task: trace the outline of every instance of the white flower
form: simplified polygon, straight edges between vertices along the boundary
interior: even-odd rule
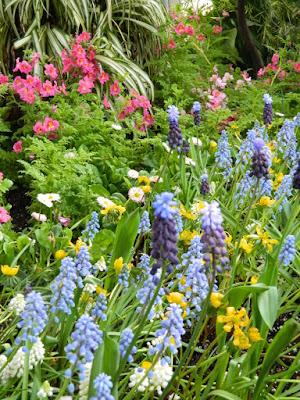
[[[154,175],[156,176],[152,176],[148,179],[150,179],[150,181],[155,183],[157,182],[161,183],[163,182],[163,178],[161,176],[160,179],[158,175]]]
[[[116,203],[114,203],[110,200],[104,197],[101,196],[97,198],[97,201],[99,205],[100,206],[104,208],[111,206],[112,206]]]
[[[3,354],[1,354],[0,357],[0,370],[7,361],[7,357]]]
[[[277,112],[275,112],[275,115],[282,117],[286,116],[285,115],[285,114]],[[295,116],[294,119],[296,118]]]
[[[106,271],[107,269],[107,268],[104,257],[102,256],[96,263],[94,266],[96,268],[101,272]]]
[[[53,389],[50,385],[48,381],[46,380],[41,387],[37,394],[37,396],[40,400],[45,399],[53,395]]]
[[[168,400],[179,400],[180,398],[178,395],[173,393],[174,394],[171,394],[168,398]]]
[[[80,380],[79,383],[79,400],[86,400],[88,399],[88,395],[90,376],[92,366],[92,362],[89,362],[85,364],[86,369],[84,372],[84,376],[85,376],[84,380]]]
[[[216,187],[216,183],[215,182],[211,182],[210,185],[210,193],[213,194],[215,193]]]
[[[53,204],[52,202],[49,198],[47,194],[38,194],[37,199],[39,202],[45,205],[50,208],[54,205]]]
[[[17,316],[20,316],[23,311],[25,307],[26,303],[24,296],[24,295],[19,293],[11,300],[8,306],[8,310],[10,311],[14,311]]]
[[[185,157],[185,164],[188,165],[196,166],[196,164],[191,158],[187,157]]]
[[[86,283],[84,287],[83,292],[89,292],[91,294],[95,292],[96,291],[96,287],[97,285],[89,283]],[[88,275],[86,278],[95,277],[92,275]]]
[[[73,152],[69,152],[65,154],[64,157],[67,158],[75,158],[75,153]]]
[[[147,372],[147,370],[141,367],[137,367],[139,368],[135,368],[133,374],[131,374],[129,379],[130,379],[129,387],[131,388],[135,386],[145,375]],[[137,390],[140,392],[144,392],[149,386],[149,380],[148,375],[141,383],[138,387]]]
[[[137,171],[133,169],[132,169],[128,171],[127,176],[132,179],[137,179],[139,175],[138,171]]]
[[[174,194],[176,195],[182,192],[181,188],[177,186],[176,186],[174,187],[173,188]]]
[[[113,124],[110,126],[116,130],[120,130],[123,128],[119,125],[117,124]]]
[[[49,200],[53,202],[58,201],[58,203],[61,199],[60,200],[60,195],[55,193],[47,193],[49,194],[45,194],[48,196]]]
[[[168,384],[168,383],[171,378],[173,373],[172,368],[169,364],[165,361],[160,360],[155,366],[153,369],[153,376],[150,380],[150,390],[152,390],[156,389],[158,395],[162,395],[162,388],[165,388]]]
[[[191,212],[193,216],[197,216],[197,217],[201,215],[201,210],[204,206],[203,202],[201,201],[197,201],[192,205],[191,210]]]
[[[193,142],[194,146],[200,146],[198,147],[202,146],[202,141],[196,137],[193,137],[188,139],[188,143],[191,143],[191,141]]]
[[[162,145],[168,153],[169,153],[171,149],[170,148],[165,142],[162,142]]]

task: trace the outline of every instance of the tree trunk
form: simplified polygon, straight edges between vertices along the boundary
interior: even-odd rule
[[[247,25],[246,19],[245,6],[246,0],[237,0],[237,16],[239,29],[246,48],[250,56],[252,61],[254,77],[257,78],[257,73],[259,69],[264,67],[263,61],[261,57],[251,36],[250,31]]]

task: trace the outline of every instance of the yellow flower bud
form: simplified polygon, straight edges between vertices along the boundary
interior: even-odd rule
[[[210,141],[209,151],[210,150],[211,150],[216,147],[217,147],[217,142],[213,141]]]
[[[252,276],[250,281],[251,283],[251,285],[255,285],[258,281],[259,277],[257,276]]]
[[[142,189],[145,194],[149,193],[151,190],[151,186],[149,185],[145,185],[147,186],[142,186]]]
[[[5,275],[10,276],[14,276],[18,273],[20,265],[19,267],[19,265],[14,268],[15,267],[10,267],[7,265],[1,265],[1,272]]]
[[[251,327],[248,332],[249,336],[249,337],[253,342],[257,342],[258,341],[263,340],[261,336],[260,337],[260,333],[257,328],[253,327]]]
[[[213,307],[217,308],[221,306],[222,305],[222,301],[220,300],[225,296],[220,293],[212,293],[210,299],[213,306]]]
[[[55,257],[56,259],[61,260],[67,256],[67,253],[63,250],[58,250],[57,252],[56,250]]]
[[[118,274],[119,273],[120,273],[122,269],[124,264],[123,263],[123,257],[121,257],[117,259],[114,262],[114,267]]]

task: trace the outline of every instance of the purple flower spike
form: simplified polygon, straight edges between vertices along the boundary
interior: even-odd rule
[[[260,138],[256,138],[253,143],[254,150],[257,151],[261,151],[265,145],[264,140]]]

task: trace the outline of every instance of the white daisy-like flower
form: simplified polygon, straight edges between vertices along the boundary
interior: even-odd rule
[[[132,179],[137,179],[139,175],[138,171],[134,170],[135,169],[130,169],[127,174],[128,177]]]
[[[49,208],[51,208],[53,205],[53,203],[49,198],[47,194],[38,194],[37,196],[37,200],[41,203],[48,207]]]
[[[101,196],[97,198],[97,201],[99,205],[100,206],[104,208],[109,207],[114,205],[115,203],[108,199],[104,197]]]
[[[53,395],[53,389],[50,385],[48,381],[46,380],[43,384],[39,390],[37,394],[37,396],[40,400],[45,399]]]
[[[121,130],[122,128],[120,125],[116,124],[112,124],[111,127],[116,130]]]
[[[196,166],[196,164],[191,158],[187,157],[185,157],[185,164],[188,165]]]
[[[149,178],[151,182],[157,183],[155,182],[161,183],[163,182],[163,178],[158,176],[159,175],[154,175],[156,176],[152,176]]]
[[[25,307],[26,303],[24,296],[24,295],[19,293],[11,300],[8,306],[8,310],[10,311],[14,311],[17,316],[20,316],[23,311]]]
[[[137,203],[143,202],[144,200],[145,199],[143,190],[139,187],[133,187],[129,190],[128,194],[128,197],[132,200]]]
[[[202,141],[196,137],[193,137],[188,139],[188,143],[189,143],[193,142],[194,146],[200,146],[198,147],[202,146]]]
[[[47,193],[49,194],[45,194],[48,196],[49,200],[53,202],[57,201],[60,202],[61,198],[60,200],[60,195],[55,193]]]

